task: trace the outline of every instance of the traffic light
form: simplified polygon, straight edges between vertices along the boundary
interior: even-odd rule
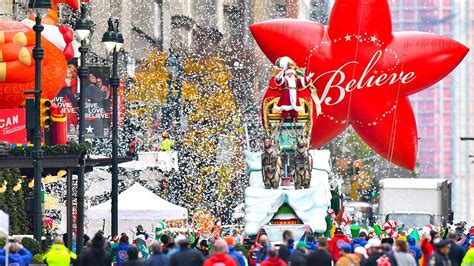
[[[40,107],[41,127],[48,128],[51,126],[52,122],[52,113],[51,108],[52,104],[51,100],[47,99],[41,99],[40,103]]]

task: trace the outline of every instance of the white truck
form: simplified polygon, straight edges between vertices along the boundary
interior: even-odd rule
[[[388,220],[394,220],[409,227],[418,226],[423,226],[427,224],[438,225],[444,225],[449,222],[452,222],[451,199],[451,182],[445,179],[402,178],[387,178],[380,181],[379,219],[384,223]]]

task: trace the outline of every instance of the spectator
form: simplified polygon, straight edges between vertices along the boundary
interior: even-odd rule
[[[385,261],[389,262],[392,266],[396,266],[398,265],[394,257],[390,254],[384,253],[382,250],[382,245],[380,240],[375,238],[371,239],[369,239],[368,243],[365,247],[370,250],[370,254],[365,265],[368,266],[376,266]],[[399,265],[402,266],[406,266],[404,265]]]
[[[367,249],[366,251],[365,247],[356,247],[354,253],[356,255],[360,258],[360,265],[365,265],[367,261],[368,256],[367,253]]]
[[[435,231],[431,230],[429,234],[421,241],[421,243],[420,247],[423,254],[423,266],[427,266],[427,259],[425,258],[428,258],[434,253],[435,249],[435,242],[439,242],[440,240],[439,234]]]
[[[238,263],[239,266],[245,266],[245,260],[243,256],[239,251],[235,250],[234,242],[234,238],[230,236],[228,236],[223,239],[226,241],[228,250],[228,255],[229,255],[235,259]]]
[[[132,246],[128,249],[127,253],[127,257],[128,257],[126,261],[124,261],[122,265],[125,266],[140,266],[144,265],[140,258],[139,257],[139,251],[137,247],[133,246]]]
[[[283,260],[278,257],[278,253],[275,247],[271,247],[268,251],[268,259],[261,263],[261,266],[285,266],[287,265]]]
[[[268,252],[270,250],[271,246],[266,235],[261,235],[259,241],[261,247],[256,251],[256,264],[264,262],[267,258]]]
[[[474,249],[470,249],[466,254],[464,257],[461,265],[464,266],[470,266],[474,265]]]
[[[294,251],[294,246],[293,248],[294,243],[292,231],[286,230],[283,232],[283,242],[284,242],[279,248],[279,249],[278,253],[280,258],[287,263],[289,258],[292,254]]]
[[[27,266],[31,262],[33,257],[30,251],[29,251],[20,244],[15,242],[14,243],[10,243],[5,246],[5,248],[0,250],[0,263],[1,265],[5,265],[6,254],[5,254],[7,249],[9,253],[8,256],[8,261],[9,265]]]
[[[65,246],[63,241],[61,237],[56,237],[53,242],[53,244],[48,252],[45,254],[43,258],[46,263],[51,266],[68,266],[71,264],[71,260],[75,260],[77,259],[77,255],[71,251]]]
[[[179,247],[178,251],[170,256],[169,266],[199,266],[203,265],[204,259],[200,252],[190,248],[189,245],[189,239],[185,237],[176,237],[176,243]]]
[[[457,234],[454,232],[449,232],[448,235],[448,239],[450,240],[451,244],[448,256],[450,258],[452,266],[460,266],[466,253],[462,247],[457,244]]]
[[[237,264],[234,258],[226,254],[228,250],[226,241],[225,241],[221,239],[215,242],[212,256],[211,256],[204,262],[204,266],[211,266],[215,265],[226,266],[237,266]]]
[[[351,241],[352,252],[355,252],[355,248],[358,247],[365,247],[365,246],[367,243],[366,236],[367,236],[365,232],[360,232],[359,237],[355,238]]]
[[[129,238],[126,234],[122,234],[120,238],[118,246],[114,249],[114,254],[116,261],[116,266],[121,266],[123,262],[127,260],[128,256],[128,251],[131,247],[131,245],[129,243]]]
[[[408,237],[407,241],[409,245],[409,252],[414,258],[417,266],[419,265],[419,261],[422,257],[423,254],[422,253],[421,249],[416,245],[416,241],[415,238],[411,237]]]
[[[430,266],[451,266],[451,262],[448,256],[451,244],[450,240],[441,240],[441,241],[435,243],[435,251],[432,256],[431,256],[426,260],[426,264]]]
[[[95,235],[90,242],[90,248],[87,248],[79,257],[79,266],[110,266],[112,263],[112,258],[109,252],[108,253],[104,247],[105,245],[105,239],[102,233],[98,231]]]
[[[398,265],[414,266],[416,263],[415,258],[409,253],[408,252],[408,246],[406,242],[402,240],[397,240],[395,243],[395,249],[394,256],[396,260]]]
[[[349,244],[343,244],[340,248],[340,254],[341,256],[338,261],[337,260],[336,266],[360,266],[360,262],[361,260],[359,256],[352,254],[351,255],[352,246]]]
[[[167,266],[169,261],[169,258],[164,254],[163,254],[161,245],[157,242],[153,242],[155,243],[152,243],[151,248],[152,253],[151,255],[145,263],[146,266]]]
[[[340,247],[344,244],[350,244],[351,242],[348,237],[344,235],[342,229],[338,227],[338,228],[335,229],[334,237],[330,240],[329,245],[329,253],[330,253],[332,257],[334,262],[337,262],[341,255],[340,254]]]
[[[238,228],[233,228],[232,231],[232,237],[234,241],[234,245],[241,245],[243,244],[242,235],[241,237],[240,232]]]
[[[306,266],[307,264],[307,245],[305,242],[301,241],[299,241],[296,246],[296,250],[294,252],[289,258],[289,265],[294,266]]]
[[[331,255],[327,252],[328,243],[327,239],[325,237],[321,237],[318,241],[318,248],[316,251],[309,254],[307,260],[307,265],[310,266],[331,266],[332,264],[332,259]]]

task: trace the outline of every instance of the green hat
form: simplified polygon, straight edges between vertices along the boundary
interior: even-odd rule
[[[299,241],[298,243],[297,241],[296,248],[299,249],[305,247],[306,249],[306,243],[303,241]]]

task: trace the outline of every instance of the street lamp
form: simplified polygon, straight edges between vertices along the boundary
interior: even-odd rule
[[[108,19],[108,30],[103,35],[102,41],[108,53],[113,53],[112,75],[110,81],[113,91],[113,110],[112,142],[112,189],[111,193],[112,198],[111,223],[111,232],[113,236],[118,235],[118,159],[118,87],[120,84],[120,80],[118,76],[118,52],[123,48],[124,40],[123,36],[119,31],[119,21],[115,19],[115,26],[111,18]]]
[[[35,25],[32,27],[35,32],[35,46],[33,49],[33,57],[35,60],[35,90],[25,92],[25,94],[34,94],[34,114],[35,118],[34,125],[34,133],[33,146],[34,146],[32,154],[34,169],[34,209],[33,230],[35,239],[41,241],[43,219],[42,214],[41,184],[42,166],[41,159],[42,161],[43,153],[41,147],[42,134],[40,124],[40,104],[42,91],[41,86],[41,61],[44,56],[44,51],[41,45],[41,33],[44,29],[44,27],[41,23],[42,18],[47,14],[52,5],[50,0],[30,0],[28,6],[32,11],[35,17]]]
[[[79,123],[78,140],[79,144],[84,144],[85,113],[85,99],[86,81],[89,72],[86,63],[86,57],[88,50],[87,45],[87,39],[90,35],[91,31],[91,24],[86,15],[87,10],[85,5],[81,3],[81,17],[76,21],[75,28],[76,38],[82,43],[78,50],[81,54],[79,71],[78,75],[80,79],[80,91],[79,114]],[[78,254],[82,253],[84,242],[83,244],[84,232],[84,192],[85,160],[85,156],[83,153],[79,160],[79,172],[78,176],[77,199],[77,242],[76,246]],[[71,242],[72,238],[72,228],[72,215],[69,215],[68,220],[68,233],[71,233],[68,237],[68,246]],[[72,179],[69,185],[69,181],[67,186],[72,185]],[[68,207],[72,207],[72,204],[68,203]],[[68,214],[72,214],[70,210],[68,210]]]
[[[176,196],[179,192],[180,183],[179,176],[179,171],[181,168],[179,161],[181,149],[181,137],[182,133],[181,128],[181,109],[182,105],[181,102],[182,86],[184,70],[181,63],[180,54],[173,51],[175,50],[171,47],[164,66],[169,73],[168,86],[168,92],[166,104],[163,109],[162,116],[164,119],[164,127],[175,139],[175,149],[178,154],[178,173],[174,172],[171,178],[170,186],[171,190],[171,198],[173,203],[180,204],[177,200]],[[173,130],[173,120],[177,121]],[[176,92],[176,96],[174,95],[174,91]]]

